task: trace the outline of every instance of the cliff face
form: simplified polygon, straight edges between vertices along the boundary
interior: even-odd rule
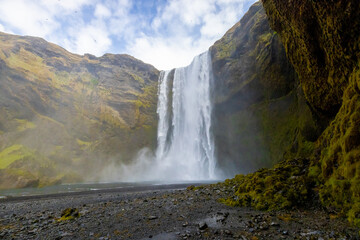
[[[284,158],[284,154],[299,157],[307,154],[312,148],[313,142],[317,137],[319,132],[316,120],[306,102],[302,89],[299,85],[297,74],[286,56],[285,49],[282,44],[278,34],[271,29],[266,15],[261,3],[259,2],[252,6],[242,19],[219,40],[211,48],[213,64],[215,91],[215,118],[214,131],[219,164],[227,169],[233,169],[228,174],[242,173],[256,170],[262,167],[268,167]]]
[[[308,106],[306,111],[300,110],[304,104],[297,104],[298,117],[290,121],[282,121],[282,128],[290,130],[284,135],[278,135],[278,131],[273,133],[273,138],[288,136],[293,136],[292,130],[302,132],[301,136],[297,135],[292,147],[284,152],[283,161],[276,165],[271,169],[262,169],[252,174],[246,175],[237,175],[234,179],[226,181],[225,185],[235,185],[237,190],[234,196],[224,199],[225,203],[232,205],[242,205],[253,206],[260,209],[277,209],[309,204],[314,198],[318,198],[324,206],[337,210],[340,215],[348,216],[349,221],[360,227],[360,96],[360,2],[355,0],[313,1],[293,0],[289,1],[277,0],[262,0],[272,28],[279,36],[286,53],[297,74],[299,81],[297,91],[304,94],[303,102]],[[313,124],[308,125],[301,131],[302,117],[309,114],[310,113]],[[279,121],[270,114],[267,118],[269,122]],[[292,75],[284,77],[292,81]],[[285,149],[278,145],[280,150]]]
[[[91,55],[80,56],[72,54],[57,46],[38,38],[16,36],[0,33],[0,188],[31,186],[39,186],[67,181],[78,181],[91,175],[96,176],[106,164],[129,161],[135,152],[144,146],[156,146],[156,136],[157,118],[156,114],[158,70],[128,55],[117,55],[107,54],[99,58]]]
[[[292,1],[262,0],[274,30],[278,32],[285,47],[287,53],[299,76],[300,82],[306,97],[314,112],[330,120],[329,124],[323,123],[324,131],[316,143],[316,150],[311,156],[312,162],[311,171],[313,175],[317,177],[320,183],[320,196],[323,204],[340,209],[353,221],[359,225],[360,203],[360,101],[359,95],[360,91],[360,2],[355,0],[349,1],[342,0],[330,1]]]
[[[304,90],[307,99],[314,109],[327,117],[332,118],[336,115],[342,104],[343,93],[348,84],[350,75],[357,62],[359,46],[358,47],[359,24],[358,16],[359,10],[358,1],[333,1],[329,2],[321,1],[314,2],[292,1],[271,1],[265,0],[263,3],[271,22],[272,28],[280,34],[283,43],[290,60],[299,74],[301,84]]]

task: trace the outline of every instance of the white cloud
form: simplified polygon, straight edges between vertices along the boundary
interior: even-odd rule
[[[67,42],[67,48],[74,52],[79,54],[90,53],[99,56],[103,55],[109,48],[111,46],[112,42],[107,32],[100,27],[94,26],[86,26],[78,30],[73,40]]]
[[[142,35],[136,38],[133,42],[129,44],[128,51],[134,56],[152,64],[160,69],[170,69],[175,67],[184,66],[190,63],[194,56],[205,51],[217,40],[222,37],[225,32],[236,23],[247,9],[243,9],[244,2],[255,2],[255,0],[169,0],[166,5],[158,9],[158,16],[152,21],[151,26],[158,35],[152,36]]]
[[[167,22],[171,20],[178,19],[187,26],[192,27],[195,25],[200,24],[202,16],[208,12],[212,12],[216,7],[210,1],[198,0],[171,0],[165,8],[161,16],[160,17],[160,21]]]
[[[4,24],[9,26],[9,28],[14,28],[18,30],[22,34],[39,36],[44,37],[54,31],[58,27],[58,23],[54,20],[52,15],[45,9],[40,6],[29,1],[21,0],[13,0],[9,1],[0,1],[0,18]]]
[[[69,12],[78,11],[85,5],[90,5],[94,4],[95,0],[41,0],[39,5],[42,5],[53,13],[57,13],[61,12],[64,14],[63,10],[64,11]],[[34,0],[29,0],[26,2],[34,2]]]
[[[111,15],[111,11],[106,7],[102,4],[97,4],[95,10],[95,16],[99,18],[109,18]]]
[[[153,4],[145,4],[139,6],[155,6],[156,12],[132,8],[138,2],[127,0],[0,0],[0,31],[13,32],[17,34],[38,36],[60,45],[73,52],[81,54],[90,53],[99,56],[110,51],[114,53],[128,53],[160,69],[168,69],[189,64],[194,56],[205,51],[233,25],[240,19],[244,11],[243,7],[244,3],[255,2],[255,0],[169,0],[161,4],[154,0]]]
[[[131,55],[137,57],[145,62],[150,63],[156,67],[163,70],[170,69],[177,67],[185,66],[189,64],[194,56],[198,54],[202,51],[199,47],[190,47],[192,38],[183,38],[181,42],[174,38],[165,39],[160,37],[154,38],[144,36],[136,39],[128,48]]]

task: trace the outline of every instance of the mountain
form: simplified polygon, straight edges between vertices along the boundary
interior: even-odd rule
[[[158,70],[127,55],[117,55],[107,54],[99,58],[86,54],[82,56],[72,54],[57,46],[38,38],[0,34],[0,59],[1,63],[0,96],[0,188],[32,186],[42,186],[64,182],[74,182],[88,180],[99,180],[109,166],[130,162],[138,150],[144,147],[155,148],[157,117],[156,111]],[[214,78],[214,123],[212,127],[215,139],[218,168],[223,169],[225,177],[253,171],[263,167],[270,167],[281,159],[285,151],[292,149],[289,153],[300,156],[312,149],[312,141],[317,138],[316,125],[299,83],[297,74],[288,59],[278,34],[270,28],[265,11],[260,3],[256,3],[249,10],[247,14],[210,48]]]
[[[82,56],[70,53],[60,47],[39,38],[15,36],[0,32],[0,188],[35,186],[43,186],[56,183],[97,179],[104,166],[129,161],[141,147],[156,147],[156,138],[157,116],[156,114],[158,70],[130,56],[107,54],[98,58],[89,54]]]

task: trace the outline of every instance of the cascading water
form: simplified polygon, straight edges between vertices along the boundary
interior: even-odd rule
[[[123,181],[171,181],[194,180],[209,180],[218,178],[215,169],[216,161],[214,155],[214,143],[211,131],[212,107],[212,103],[210,99],[212,72],[210,55],[208,51],[194,58],[189,66],[169,71],[162,71],[159,78],[158,101],[157,112],[159,116],[157,138],[158,144],[155,155],[147,148],[140,150],[137,156],[131,164],[127,165],[124,164],[119,167],[111,166],[103,171],[103,175],[109,176],[116,175],[118,180]]]
[[[158,106],[157,112],[159,117],[158,130],[158,145],[156,153],[156,164],[160,175],[166,179],[189,180],[202,180],[215,178],[215,169],[214,144],[211,132],[211,124],[212,104],[210,99],[211,89],[211,82],[212,72],[210,55],[208,51],[194,58],[189,66],[175,69],[173,73],[173,79],[170,78],[171,71],[162,71],[159,79]]]

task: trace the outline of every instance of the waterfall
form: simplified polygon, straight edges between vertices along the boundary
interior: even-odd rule
[[[160,175],[166,179],[183,180],[202,180],[215,178],[215,170],[214,143],[211,131],[211,125],[212,103],[210,99],[212,71],[211,66],[211,58],[208,51],[194,58],[189,66],[169,71],[162,71],[159,78],[158,103],[157,111],[159,119],[157,137],[158,144],[156,152],[156,164]]]
[[[118,167],[111,165],[103,171],[106,176],[115,174],[118,181],[160,181],[209,180],[219,178],[215,170],[216,160],[214,154],[214,143],[211,126],[212,115],[211,84],[212,77],[211,58],[208,51],[194,58],[189,66],[168,71],[162,71],[159,77],[158,100],[157,113],[159,117],[157,135],[157,148],[155,154],[148,148],[144,148],[140,150],[132,163],[128,164],[123,164]]]

